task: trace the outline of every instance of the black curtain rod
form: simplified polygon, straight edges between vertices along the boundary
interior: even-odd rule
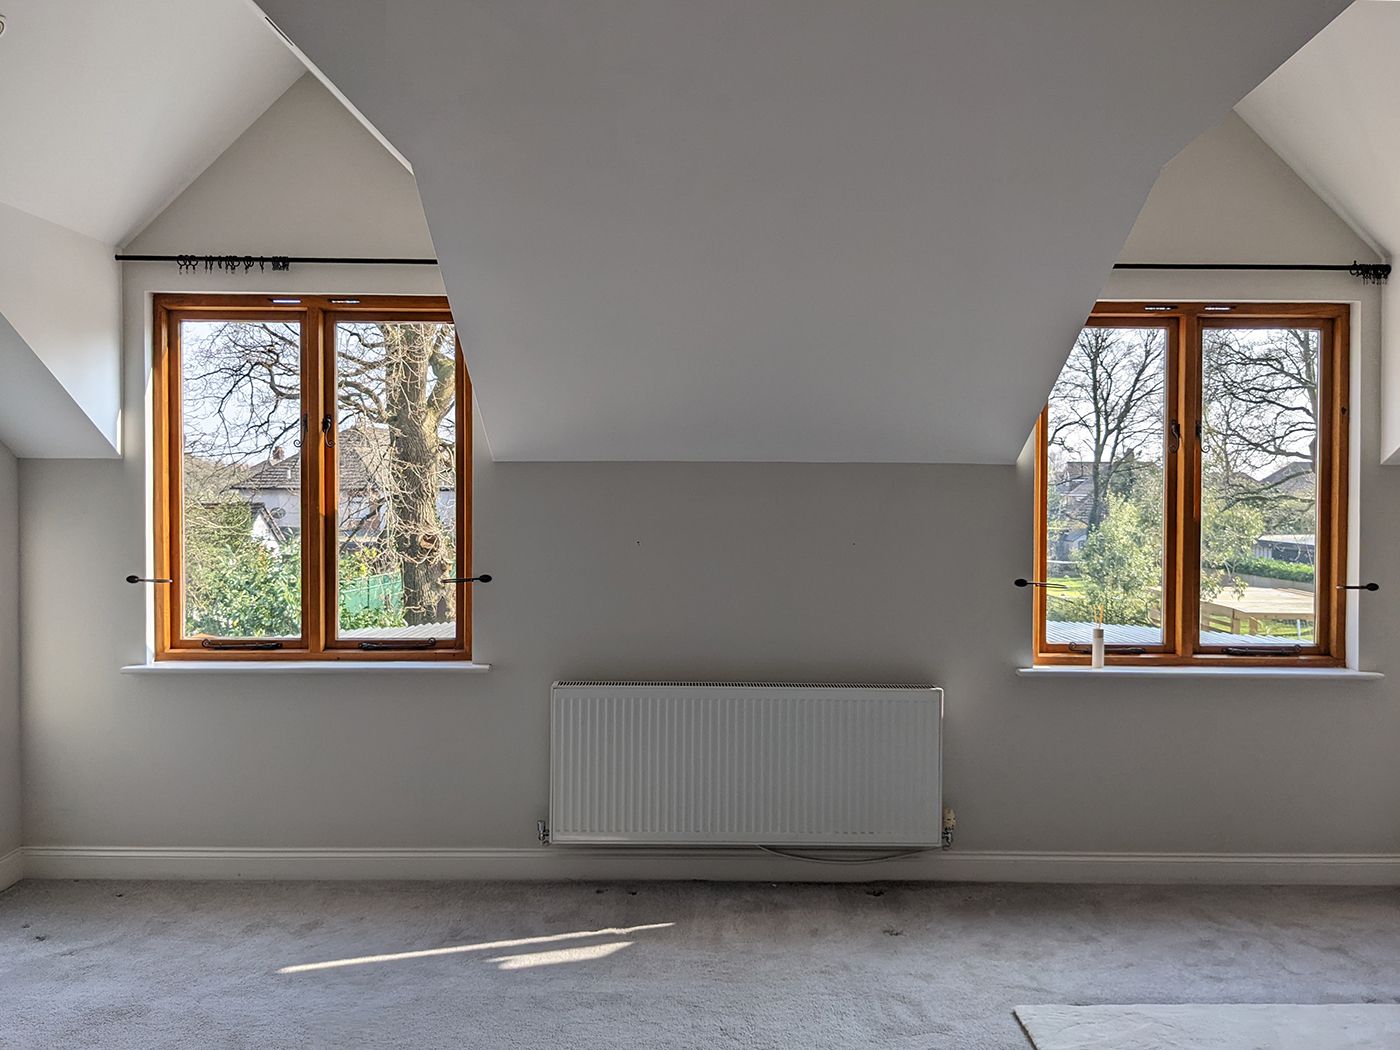
[[[438,265],[435,258],[214,255],[172,254],[118,254],[113,257],[119,262],[174,262],[184,271],[197,269],[230,271],[258,269],[287,270],[293,264],[320,265]],[[1350,264],[1252,264],[1230,263],[1160,263],[1130,262],[1113,264],[1116,270],[1346,272],[1368,283],[1379,283],[1389,278],[1392,268],[1390,264],[1361,263],[1356,261]]]
[[[1124,270],[1271,271],[1314,272],[1345,272],[1360,278],[1367,283],[1378,283],[1386,280],[1391,275],[1391,264],[1367,263],[1354,262],[1350,264],[1256,264],[1220,263],[1116,263],[1113,269]]]
[[[326,265],[437,265],[436,258],[280,256],[166,254],[117,254],[113,257],[118,261],[147,262],[174,262],[183,270],[193,270],[203,267],[207,272],[216,269],[229,271],[258,269],[286,270],[293,264]]]

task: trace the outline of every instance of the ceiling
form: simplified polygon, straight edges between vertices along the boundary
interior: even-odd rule
[[[1400,112],[1394,101],[1400,96],[1400,68],[1394,58],[1400,51],[1400,4],[1381,0],[1359,0],[1240,103],[1237,110],[1253,129],[1341,216],[1383,255],[1390,256],[1400,245]]]
[[[261,5],[338,90],[412,163],[460,329],[493,454],[499,460],[1013,461],[1160,168],[1346,6],[1345,0],[1093,0],[1048,4],[1035,0],[762,0],[318,0],[261,0]]]
[[[3,0],[6,31],[0,38],[0,99],[4,99],[0,202],[109,244],[120,244],[134,234],[211,162],[305,71],[246,0]]]

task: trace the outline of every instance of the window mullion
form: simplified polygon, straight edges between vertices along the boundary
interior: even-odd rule
[[[317,370],[318,394],[317,426],[318,456],[322,471],[318,493],[318,575],[317,590],[319,634],[318,645],[321,652],[329,650],[335,634],[336,614],[336,530],[338,487],[337,478],[336,443],[338,422],[335,393],[335,347],[334,316],[323,306],[317,306],[315,327],[318,337]]]
[[[1179,390],[1177,410],[1182,432],[1177,468],[1178,510],[1174,520],[1177,533],[1173,546],[1178,560],[1176,610],[1178,629],[1177,655],[1191,657],[1197,651],[1200,609],[1201,477],[1201,347],[1202,327],[1195,313],[1185,313],[1180,320],[1177,371]]]
[[[322,396],[321,321],[319,308],[313,305],[307,308],[303,324],[303,435],[302,439],[303,563],[303,615],[305,627],[305,642],[309,653],[316,654],[324,650],[324,634],[322,614],[321,582],[323,578],[321,540],[322,492],[324,471],[323,442],[320,426]]]

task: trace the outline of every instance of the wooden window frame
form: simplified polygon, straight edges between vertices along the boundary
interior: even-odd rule
[[[154,299],[152,369],[155,577],[172,582],[155,584],[155,659],[162,660],[275,662],[286,661],[338,661],[372,663],[412,661],[467,661],[471,659],[472,585],[456,582],[456,637],[435,640],[431,648],[363,650],[356,641],[337,639],[338,610],[335,430],[326,435],[318,424],[324,416],[337,420],[335,382],[336,324],[348,320],[454,323],[446,298],[437,296],[287,295],[157,295]],[[182,520],[183,444],[179,327],[181,320],[292,320],[301,324],[302,410],[306,417],[301,452],[302,482],[302,635],[297,639],[278,638],[282,648],[267,650],[206,648],[202,639],[183,636]],[[456,482],[457,578],[471,577],[471,539],[473,398],[459,340],[456,347]],[[251,643],[267,639],[218,638],[217,643]]]
[[[1106,653],[1106,663],[1129,666],[1343,667],[1346,662],[1346,583],[1350,416],[1350,306],[1330,303],[1214,303],[1101,302],[1095,305],[1085,326],[1162,327],[1169,330],[1166,370],[1167,413],[1164,422],[1164,491],[1163,644],[1143,653]],[[1317,598],[1314,644],[1297,653],[1233,654],[1199,643],[1199,552],[1201,517],[1201,447],[1196,431],[1201,418],[1202,347],[1204,330],[1219,327],[1309,327],[1321,330],[1320,402],[1315,591]],[[1037,580],[1048,580],[1048,403],[1037,419],[1035,438],[1034,559]],[[1091,655],[1046,641],[1047,588],[1033,587],[1033,642],[1037,666],[1087,666]],[[1170,440],[1170,423],[1179,423],[1180,440]]]

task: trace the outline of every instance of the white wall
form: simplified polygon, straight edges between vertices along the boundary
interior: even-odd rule
[[[433,257],[434,252],[412,174],[374,141],[311,74],[305,74],[169,207],[149,223],[126,247],[133,254],[193,253],[405,257]],[[209,221],[211,213],[224,217],[217,225]],[[269,199],[270,184],[275,185],[276,200]]]
[[[475,567],[498,578],[476,593],[475,651],[495,668],[486,675],[121,676],[118,667],[145,658],[149,596],[121,578],[149,563],[146,434],[148,296],[152,290],[435,291],[435,276],[419,272],[300,268],[289,275],[179,278],[166,266],[127,268],[125,459],[120,463],[24,461],[21,465],[25,827],[30,846],[530,848],[547,800],[548,684],[560,677],[750,678],[933,681],[947,688],[947,796],[960,815],[959,850],[1400,853],[1400,767],[1392,755],[1400,730],[1400,666],[1391,635],[1400,612],[1400,549],[1388,539],[1400,509],[1400,480],[1378,466],[1378,293],[1344,276],[1117,274],[1105,292],[1111,297],[1355,299],[1359,574],[1384,586],[1364,599],[1359,659],[1390,676],[1378,683],[1044,681],[1014,676],[1030,659],[1029,599],[1009,582],[1030,569],[1031,479],[1027,468],[849,464],[491,463],[479,429],[474,481]],[[224,210],[213,197],[167,224],[202,243],[256,242],[254,228],[306,253],[333,241],[278,207],[284,184],[306,176],[303,156],[264,166],[264,208]],[[1231,194],[1281,177],[1232,124],[1215,141],[1237,161],[1198,183],[1197,194]],[[1278,258],[1315,259],[1314,230],[1272,210],[1233,234]],[[1161,232],[1134,245],[1142,257],[1190,256],[1191,221],[1154,198],[1141,222]],[[743,868],[751,876],[820,872],[767,858]],[[891,869],[911,877],[938,873],[939,857]],[[389,178],[374,199],[397,209],[403,187]],[[644,870],[689,875],[692,862],[678,859]],[[389,242],[366,237],[355,250],[375,255]],[[87,647],[82,660],[71,657],[75,631]],[[359,149],[328,159],[358,163]]]
[[[1341,221],[1237,114],[1233,113],[1194,141],[1162,170],[1120,254],[1123,261],[1185,263],[1206,261],[1221,263],[1340,263],[1381,261],[1369,245]]]
[[[0,587],[0,859],[21,845],[21,813],[19,663],[19,612],[17,587]],[[8,449],[0,444],[0,580],[17,580],[19,572],[18,495],[17,460]],[[4,866],[0,864],[0,889],[5,883]]]

